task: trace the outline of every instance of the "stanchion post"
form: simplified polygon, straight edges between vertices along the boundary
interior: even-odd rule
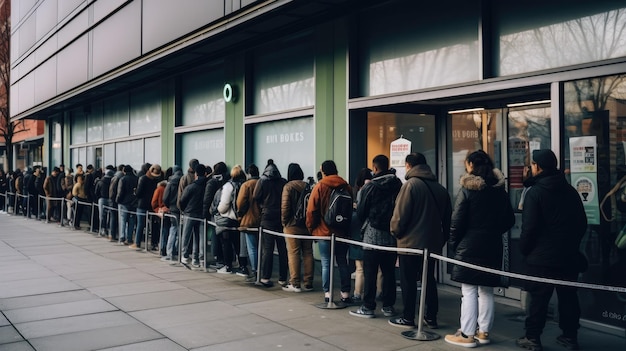
[[[259,232],[257,244],[257,275],[255,285],[260,285],[261,284],[260,279],[261,281],[261,268],[262,256],[261,258],[262,252],[262,247],[263,229],[261,225],[260,224],[258,230]]]
[[[408,339],[423,341],[429,341],[436,340],[441,337],[436,333],[423,331],[423,323],[425,304],[427,284],[428,268],[428,261],[429,255],[428,250],[429,249],[425,248],[423,254],[423,267],[422,271],[420,299],[419,306],[418,319],[416,324],[418,325],[417,331],[412,330],[408,331],[402,332],[402,336]]]
[[[89,231],[92,232],[93,232],[93,227],[94,211],[94,207],[92,202],[91,204],[91,208],[90,223],[90,227]]]
[[[207,228],[208,220],[205,219],[203,222],[204,223],[203,228],[203,234],[204,238],[203,245],[203,255],[204,257],[203,270],[205,273],[209,272],[208,266],[207,261],[208,263],[207,249],[208,237]]]
[[[143,237],[144,235],[144,248],[145,246],[144,252],[148,253],[148,236],[149,230],[151,235],[152,235],[152,221],[149,221],[150,211],[146,210],[145,215],[144,221],[145,221]],[[151,227],[149,229],[148,225],[149,226]],[[143,233],[138,233],[141,234]]]

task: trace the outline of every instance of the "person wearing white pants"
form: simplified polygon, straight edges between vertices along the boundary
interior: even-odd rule
[[[450,236],[448,244],[454,253],[454,259],[487,268],[500,269],[502,262],[502,234],[512,227],[515,220],[513,210],[508,195],[505,190],[505,179],[501,171],[495,169],[489,156],[481,149],[468,155],[465,161],[466,173],[460,180],[461,188],[456,199],[451,220]],[[494,310],[493,287],[501,285],[500,276],[464,266],[455,265],[452,270],[451,279],[461,283],[462,297],[460,322],[461,328],[454,334],[446,335],[445,341],[451,344],[464,347],[475,347],[479,344],[486,344],[490,342],[489,337],[494,318]]]

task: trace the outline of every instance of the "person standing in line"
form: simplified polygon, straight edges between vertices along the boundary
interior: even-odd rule
[[[132,249],[140,249],[142,240],[144,236],[144,229],[146,229],[146,220],[148,211],[152,210],[152,198],[155,190],[162,174],[160,165],[154,164],[149,167],[142,176],[139,177],[135,195],[137,198],[137,229],[135,235],[135,239],[133,244],[129,246]],[[153,252],[157,247],[152,247]],[[146,247],[149,245],[146,241]]]
[[[206,221],[214,221],[214,217],[210,210],[217,192],[230,178],[230,173],[226,164],[222,161],[215,163],[211,173],[208,177],[204,191],[203,206],[203,211]],[[209,226],[207,237],[211,238],[211,257],[206,260],[210,268],[221,269],[226,263],[223,256],[221,241],[221,237],[217,235],[214,226]]]
[[[259,169],[254,163],[248,166],[247,172],[250,178],[243,183],[238,194],[237,203],[238,216],[241,218],[240,223],[240,232],[244,234],[250,263],[251,270],[248,274],[244,271],[238,271],[237,274],[243,276],[247,274],[246,282],[255,282],[258,268],[258,228],[260,224],[260,216],[261,210],[259,205],[253,198],[253,194],[259,178]]]
[[[287,181],[281,176],[280,172],[272,159],[269,159],[265,169],[255,188],[253,198],[261,206],[261,226],[265,229],[278,232],[282,232],[281,215],[282,190]],[[279,266],[279,276],[278,283],[282,286],[286,285],[288,272],[288,260],[285,239],[282,237],[269,234],[264,234],[262,242],[262,264],[260,268],[262,272],[260,283],[265,287],[271,287],[275,284],[271,281],[273,266],[274,249],[276,245],[278,250]]]
[[[353,214],[351,224],[351,240],[362,242],[363,240],[362,228],[363,224],[358,218],[356,210],[361,197],[361,188],[372,179],[372,170],[368,168],[362,168],[357,174],[353,190],[353,197],[355,198]],[[350,245],[349,256],[354,262],[355,266],[354,277],[354,292],[351,299],[356,303],[361,303],[363,298],[364,292],[363,254],[363,248],[359,245]]]
[[[240,240],[239,231],[233,228],[239,228],[239,220],[236,208],[236,203],[237,195],[242,183],[246,180],[246,176],[240,165],[235,165],[230,172],[230,180],[224,183],[221,188],[216,194],[211,210],[214,215],[216,226],[216,236],[220,236],[220,242],[224,259],[224,266],[217,270],[217,273],[224,274],[234,274],[233,263],[238,257],[240,246]],[[239,264],[245,266],[245,264]]]
[[[448,244],[455,254],[454,259],[480,266],[500,270],[502,266],[503,252],[502,235],[513,226],[515,219],[510,200],[505,188],[506,180],[501,171],[495,168],[491,159],[483,150],[477,150],[468,155],[465,161],[466,174],[460,178],[461,188],[456,198],[451,220],[450,236]],[[461,304],[460,328],[455,334],[445,335],[445,341],[458,346],[471,347],[490,343],[489,334],[492,328],[495,312],[493,288],[501,284],[501,276],[454,264],[451,275],[453,281],[460,282],[462,295]]]
[[[166,248],[170,224],[170,218],[164,215],[169,213],[169,208],[163,201],[165,189],[167,184],[167,180],[161,180],[157,183],[157,187],[153,193],[151,201],[152,210],[158,215],[153,220],[152,241],[155,245],[155,249],[158,243],[158,250],[161,257],[166,257]],[[157,238],[156,233],[160,233]]]
[[[322,163],[321,168],[322,178],[312,190],[307,207],[306,216],[306,225],[313,236],[324,237],[329,237],[333,234],[339,237],[346,238],[350,236],[350,232],[343,232],[330,228],[324,219],[324,213],[328,210],[333,189],[345,187],[349,193],[352,193],[352,189],[346,181],[338,175],[337,165],[331,160],[327,160]],[[349,248],[348,244],[336,241],[335,245],[334,258],[338,267],[340,279],[341,302],[346,305],[354,304],[350,296],[351,286],[350,272],[348,266],[347,255]],[[330,298],[330,271],[333,267],[331,253],[331,244],[329,240],[318,240],[318,246],[321,260],[322,276],[322,286],[324,293],[325,302],[329,302]]]
[[[131,245],[136,224],[136,217],[135,213],[137,204],[137,198],[135,194],[138,182],[138,179],[134,172],[133,168],[129,165],[125,165],[123,171],[124,175],[118,182],[117,188],[116,201],[118,204],[120,231],[120,242],[124,245]]]
[[[46,199],[47,210],[46,216],[47,220],[52,221],[56,221],[59,219],[60,211],[60,201],[56,199],[60,197],[61,190],[58,187],[58,179],[60,171],[59,167],[54,167],[50,175],[45,178],[43,185],[45,196],[49,199]]]
[[[357,216],[364,225],[363,236],[363,242],[367,244],[396,248],[396,241],[390,232],[390,223],[394,208],[395,200],[402,186],[402,182],[389,167],[389,158],[384,155],[376,155],[372,161],[374,175],[371,181],[364,185],[361,191],[361,198],[357,206]],[[396,315],[394,306],[396,299],[396,290],[395,267],[397,256],[396,252],[377,250],[364,247],[363,253],[364,289],[363,303],[359,309],[348,312],[354,316],[368,318],[375,318],[377,274],[380,268],[383,277],[382,294],[383,301],[381,311],[385,317],[392,317]]]
[[[163,195],[163,202],[168,208],[170,216],[171,215],[175,217],[168,217],[170,220],[169,230],[166,247],[166,256],[160,259],[163,261],[170,261],[176,263],[174,258],[178,256],[178,231],[180,219],[180,211],[177,205],[178,199],[178,188],[180,180],[183,175],[180,166],[174,165],[172,168],[172,176],[169,177]]]
[[[85,176],[81,173],[76,175],[75,183],[72,190],[73,198],[73,206],[75,210],[73,223],[74,229],[79,230],[81,229],[80,224],[83,215],[84,205],[78,202],[87,202],[87,194],[85,190],[84,183]]]
[[[200,253],[200,222],[196,219],[203,219],[203,203],[204,191],[207,180],[206,175],[206,167],[202,164],[197,164],[195,170],[195,180],[185,188],[179,200],[180,208],[185,217],[183,228],[182,247],[182,254],[181,263],[185,264],[189,264],[190,256],[192,259],[192,265],[195,267],[200,267],[199,257]]]
[[[531,166],[532,177],[523,182],[528,189],[523,198],[522,211],[522,226],[520,240],[520,250],[525,259],[528,275],[538,277],[568,281],[576,281],[579,273],[587,269],[587,261],[579,250],[582,239],[587,229],[587,218],[580,195],[567,181],[563,172],[557,169],[557,157],[550,149],[533,150]],[[579,348],[577,336],[581,311],[575,287],[527,281],[526,288],[530,298],[525,324],[525,335],[515,341],[518,346],[527,350],[538,351],[544,350],[540,338],[545,326],[550,299],[555,289],[558,299],[559,327],[563,334],[557,337],[556,343],[574,351]]]
[[[288,253],[288,260],[290,276],[289,283],[283,287],[284,291],[294,292],[309,291],[313,291],[314,263],[312,241],[286,237],[285,240]],[[291,163],[288,167],[288,181],[285,185],[282,192],[281,209],[281,220],[284,234],[305,235],[310,235],[305,223],[299,224],[295,218],[296,211],[300,197],[307,184],[303,181],[304,175],[300,165],[296,163]],[[302,274],[303,285],[301,285],[301,272]],[[301,271],[301,264],[303,264],[303,268]]]
[[[449,238],[451,214],[451,202],[447,191],[437,180],[431,169],[427,164],[424,155],[420,153],[411,153],[405,157],[406,181],[402,186],[396,199],[396,203],[391,221],[391,234],[396,237],[398,248],[421,249],[427,249],[432,253],[441,254],[443,246]],[[389,319],[389,324],[403,328],[416,328],[415,320],[417,289],[417,281],[422,279],[423,257],[419,255],[399,252],[400,279],[404,308],[402,317]],[[434,258],[428,258],[427,287],[425,294],[426,309],[423,323],[429,328],[434,329],[438,328],[437,315],[439,307],[437,287],[434,271],[436,262]]]
[[[109,197],[111,181],[115,173],[112,166],[108,166],[104,175],[96,184],[94,192],[97,198],[99,212],[100,226],[99,235],[103,237],[107,236],[107,230],[109,230],[109,237],[112,230],[110,219],[113,215],[108,207],[111,207],[111,201]]]
[[[119,207],[116,201],[118,185],[119,181],[124,175],[123,170],[126,165],[120,164],[117,168],[111,180],[111,184],[109,186],[109,199],[110,207],[112,207],[109,224],[110,229],[109,242],[118,242],[118,235],[121,236],[120,225],[120,220]]]

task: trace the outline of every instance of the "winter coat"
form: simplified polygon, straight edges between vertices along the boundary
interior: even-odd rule
[[[240,188],[237,200],[237,204],[238,216],[241,218],[240,223],[240,230],[244,230],[246,228],[257,228],[260,224],[260,216],[261,210],[259,205],[253,198],[254,191],[258,182],[258,177],[252,178],[244,182]]]
[[[236,209],[236,194],[234,194],[241,186],[241,182],[227,181],[216,194],[215,202],[217,203],[216,212],[214,216],[216,225],[217,223],[216,233],[219,234],[226,230],[227,227],[239,227],[239,221]],[[233,198],[235,202],[235,207],[233,207]],[[216,198],[219,194],[219,200]]]
[[[324,215],[328,209],[330,197],[333,189],[342,186],[347,186],[348,193],[353,193],[351,188],[344,179],[337,175],[328,175],[330,176],[325,176],[316,184],[311,193],[308,204],[306,214],[306,225],[310,233],[314,236],[329,236],[333,233],[323,219]],[[339,237],[348,238],[350,237],[350,232],[342,232],[335,229],[334,234]]]
[[[284,186],[287,182],[281,175],[275,164],[269,164],[265,169],[256,186],[253,196],[255,201],[260,205],[261,211],[261,225],[265,228],[276,231],[282,231],[281,216],[281,211],[282,191]]]
[[[178,168],[169,179],[165,188],[163,195],[163,202],[169,209],[169,211],[175,214],[179,214],[180,210],[178,207],[178,191],[179,183],[181,179],[182,175],[182,171]]]
[[[211,178],[207,180],[203,193],[203,213],[204,217],[208,220],[213,220],[213,216],[210,212],[210,209],[213,203],[214,198],[218,190],[227,182],[229,178],[229,174],[214,174]]]
[[[169,211],[169,208],[165,204],[163,200],[167,181],[163,180],[157,184],[157,187],[154,192],[151,201],[151,207],[154,212],[159,213],[164,213]]]
[[[111,182],[113,178],[114,172],[113,170],[107,170],[106,174],[96,183],[95,190],[95,194],[98,199],[102,198],[105,199],[109,199]]]
[[[137,198],[138,202],[137,208],[144,210],[151,210],[152,208],[151,202],[155,190],[159,181],[157,178],[152,178],[144,174],[139,178],[135,194]]]
[[[281,221],[283,228],[283,232],[287,234],[306,235],[310,234],[305,225],[300,226],[296,225],[295,215],[300,197],[306,186],[306,182],[302,180],[292,180],[285,184],[282,192],[281,203]]]
[[[135,195],[135,191],[138,185],[138,178],[133,172],[126,174],[118,181],[116,203],[129,207],[132,210],[136,209],[137,203],[137,199]]]
[[[111,183],[109,187],[109,199],[110,199],[114,202],[113,206],[117,206],[117,194],[119,181],[124,175],[125,174],[121,171],[116,171],[112,179],[111,178]]]
[[[386,171],[375,175],[371,181],[364,185],[361,191],[361,198],[357,207],[357,215],[361,223],[365,223],[365,227],[363,231],[363,242],[369,244],[395,247],[396,243],[395,239],[390,233],[390,223],[394,208],[396,198],[402,186],[402,182],[391,171]]]
[[[461,188],[456,199],[451,221],[450,237],[448,243],[451,250],[455,252],[454,259],[481,266],[496,269],[501,269],[503,252],[502,241],[502,235],[512,227],[515,221],[514,215],[510,200],[505,188],[505,178],[500,170],[494,168],[493,172],[497,180],[495,184],[487,184],[482,177],[471,174],[464,174],[460,180]],[[500,285],[500,276],[457,265],[453,265],[451,279],[458,282],[474,285],[494,287]]]
[[[587,262],[579,250],[581,241],[587,229],[587,218],[578,192],[567,182],[563,173],[559,171],[549,172],[544,171],[535,177],[528,179],[524,184],[529,187],[524,197],[522,219],[522,227],[520,239],[520,250],[529,265],[557,268],[566,268],[570,266],[572,270],[585,271]]]
[[[207,182],[207,178],[203,176],[197,178],[194,182],[189,185],[184,189],[179,201],[181,211],[187,216],[200,219],[200,218],[204,218],[203,209],[203,202],[204,190]]]
[[[177,198],[180,199],[185,188],[189,185],[195,181],[195,172],[193,169],[189,168],[186,174],[180,178],[178,185],[178,193]],[[177,205],[179,209],[181,208],[180,204],[178,201]]]
[[[438,183],[435,176],[428,165],[416,165],[409,170],[405,177],[407,181],[402,186],[396,199],[396,203],[390,224],[391,234],[397,238],[397,248],[426,249],[433,253],[441,254],[442,248],[448,239],[450,230],[451,204],[450,198],[446,189]],[[398,254],[407,254],[401,252]]]

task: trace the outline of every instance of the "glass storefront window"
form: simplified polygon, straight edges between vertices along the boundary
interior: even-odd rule
[[[128,99],[127,95],[121,95],[104,101],[103,106],[104,139],[106,140],[128,136],[129,134],[129,114]]]
[[[404,181],[404,174],[405,172],[403,160],[394,160],[391,154],[391,143],[400,138],[403,138],[411,142],[411,152],[419,152],[425,155],[428,163],[436,173],[436,142],[435,119],[433,115],[416,114],[383,112],[368,112],[367,119],[367,164],[362,167],[372,168],[371,162],[376,155],[382,154],[390,157],[391,165],[396,170],[398,177]]]
[[[91,105],[90,112],[86,115],[87,125],[87,142],[102,141],[103,139],[103,132],[102,109],[102,103]]]
[[[86,142],[87,140],[86,136],[87,130],[85,115],[82,111],[77,109],[71,112],[71,144],[81,144]]]
[[[265,48],[255,60],[253,73],[254,91],[254,114],[262,114],[304,107],[313,106],[315,102],[314,55],[312,45],[313,41],[306,37],[289,38],[287,42],[277,43],[275,48]]]
[[[200,163],[213,167],[216,163],[225,160],[225,153],[224,130],[220,128],[215,129],[181,134],[177,135],[178,144],[181,148],[180,155],[183,159],[178,161],[179,166],[181,164],[184,170],[187,166],[190,159],[198,159]]]
[[[59,123],[58,118],[53,120],[51,124],[51,152],[50,159],[52,167],[60,165],[62,162],[62,126],[60,122]]]
[[[105,166],[110,165],[117,167],[118,164],[116,163],[115,156],[115,144],[111,143],[110,144],[106,144],[104,145],[103,156],[103,163]]]
[[[389,3],[385,6],[377,6],[363,14],[359,21],[360,44],[358,57],[360,70],[359,96],[370,96],[400,92],[471,81],[480,80],[479,43],[479,3],[475,1],[431,2],[405,1],[401,3]],[[398,12],[398,6],[402,6],[403,10]],[[428,13],[437,13],[429,17]]]
[[[144,161],[147,162],[161,164],[161,137],[155,137],[153,138],[146,138],[144,142],[145,150]],[[168,167],[164,165],[160,165],[165,169]]]
[[[139,170],[144,161],[143,139],[138,139],[140,140],[135,140],[116,143],[115,147],[116,155],[116,162],[126,165],[131,165],[135,171]]]
[[[316,174],[319,169],[319,165],[315,165],[315,156],[314,121],[313,117],[298,118],[271,122],[262,123],[251,126],[251,133],[253,137],[251,152],[252,154],[252,162],[258,166],[261,174],[267,164],[268,159],[273,159],[282,176],[287,180],[287,171],[289,163],[298,163],[301,167],[304,173],[305,178],[310,176],[315,178]]]
[[[608,0],[600,0],[592,2],[576,0],[540,1],[508,2],[493,2],[494,12],[493,16],[496,39],[499,45],[499,57],[495,57],[497,76],[503,76],[603,60],[626,56],[626,7],[623,2]]]
[[[573,81],[564,83],[564,149],[565,161],[564,168],[570,179],[571,184],[580,192],[587,215],[588,227],[581,248],[589,263],[589,269],[582,274],[581,281],[606,285],[626,287],[626,245],[616,240],[620,232],[626,223],[626,208],[620,198],[625,189],[619,187],[626,174],[626,160],[624,154],[626,115],[626,74]],[[620,293],[586,289],[578,291],[588,303],[582,306],[582,318],[622,328],[625,323],[614,316],[626,314],[625,304],[626,294]],[[613,188],[617,190],[615,198],[606,201],[600,210],[600,204],[607,193]],[[614,219],[608,222],[605,218]]]
[[[130,97],[130,131],[131,135],[138,135],[146,133],[157,132],[161,130],[161,121],[162,107],[160,91],[154,87],[131,92]]]
[[[225,102],[223,97],[224,77],[222,69],[205,69],[189,73],[183,76],[181,85],[182,115],[180,123],[184,126],[203,124],[224,121],[225,115]]]

